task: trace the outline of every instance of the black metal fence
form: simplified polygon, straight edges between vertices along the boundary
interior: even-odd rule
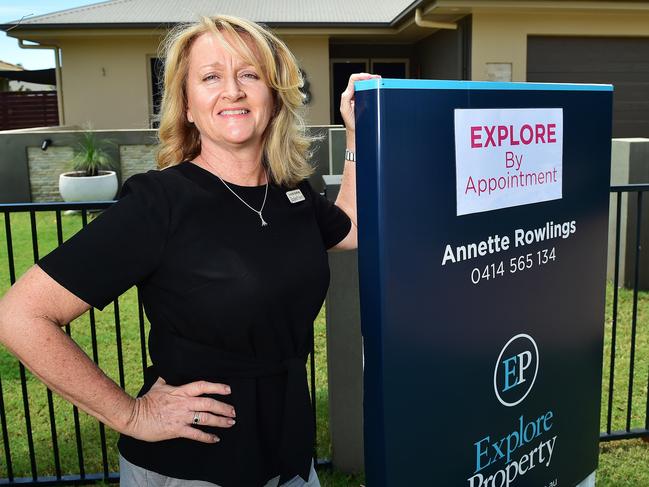
[[[639,332],[639,295],[641,274],[649,271],[642,266],[641,255],[643,239],[643,215],[647,210],[649,184],[611,186],[612,199],[611,208],[615,210],[614,225],[614,254],[612,295],[610,328],[607,332],[607,344],[610,350],[605,360],[605,374],[608,370],[608,380],[603,383],[607,399],[601,408],[606,415],[605,430],[600,433],[600,441],[608,441],[641,437],[649,438],[649,383],[646,361],[637,359]],[[620,272],[624,268],[628,273],[623,281],[632,285],[632,297],[625,314],[621,309],[620,296]],[[626,255],[625,262],[620,262],[620,257],[623,239],[626,244],[625,249],[630,255]],[[623,384],[616,384],[617,374],[626,379]],[[626,220],[626,230],[623,236],[622,227]],[[639,378],[644,378],[646,382],[638,384]],[[645,329],[642,338],[647,337]],[[646,357],[647,349],[641,356]]]
[[[48,444],[51,440],[51,463],[41,471],[54,472],[54,476],[39,474],[32,419],[34,404],[30,404],[30,395],[28,389],[28,373],[22,363],[16,361],[20,378],[25,441],[27,447],[21,449],[21,455],[28,455],[30,476],[16,476],[14,472],[15,456],[8,424],[4,389],[0,372],[0,425],[2,432],[2,447],[4,455],[4,467],[0,459],[0,485],[86,484],[101,481],[117,484],[120,475],[110,469],[105,425],[98,421],[94,421],[98,429],[101,454],[101,472],[87,473],[85,460],[82,427],[78,407],[64,403],[73,410],[74,436],[77,474],[63,474],[59,438],[61,431],[57,431],[57,419],[54,396],[46,387],[49,427]],[[17,277],[12,215],[21,213],[29,215],[31,246],[30,264],[40,259],[37,215],[46,212],[54,217],[57,246],[64,241],[62,212],[70,210],[78,211],[81,217],[81,228],[86,226],[92,213],[109,207],[113,202],[92,202],[88,203],[46,203],[0,204],[0,214],[4,214],[4,227],[9,285],[13,285]],[[125,366],[134,366],[125,362],[122,341],[122,329],[120,315],[120,300],[116,299],[113,303],[111,326],[114,326],[118,383],[125,390]],[[139,292],[137,291],[137,314],[142,380],[147,366],[146,329],[145,316]],[[88,313],[92,359],[99,366],[99,349],[95,311],[92,307]],[[315,366],[315,355],[310,353],[310,386],[314,418],[316,415]],[[328,466],[330,462],[326,459],[317,459],[317,439],[312,451],[318,467]],[[65,331],[71,337],[71,325],[65,324]],[[5,269],[5,263],[0,261],[0,269]],[[26,469],[21,467],[22,475]],[[0,270],[0,278],[4,278]],[[40,455],[41,463],[44,455]]]
[[[73,475],[63,475],[61,469],[61,457],[59,449],[55,410],[52,392],[47,388],[47,401],[52,443],[52,452],[55,476],[39,476],[36,459],[26,372],[22,363],[18,362],[27,442],[31,477],[15,477],[14,473],[11,444],[8,428],[2,380],[0,376],[0,420],[3,438],[3,445],[7,478],[0,480],[0,484],[36,484],[77,483],[96,480],[118,481],[118,474],[110,474],[108,467],[105,428],[103,424],[99,423],[101,452],[104,468],[103,474],[85,472],[84,454],[82,446],[82,439],[78,408],[73,406],[73,411],[78,467],[78,473]],[[42,204],[22,204],[0,205],[0,210],[4,213],[5,232],[9,278],[11,286],[16,280],[16,272],[11,217],[12,213],[28,212],[30,218],[32,251],[34,263],[40,258],[36,216],[38,211],[55,211],[57,240],[59,246],[63,241],[62,210],[80,210],[83,226],[88,224],[88,211],[107,208],[111,203],[82,203],[74,204],[64,203]],[[93,338],[93,360],[99,364],[96,337],[96,323],[93,309],[89,311],[90,328]],[[115,305],[115,321],[118,352],[121,360],[121,335],[118,304],[116,300]],[[123,374],[123,364],[120,359],[120,385],[124,387]],[[65,324],[66,334],[71,335],[70,324]],[[143,361],[147,360],[144,354]]]
[[[606,400],[602,405],[606,428],[600,435],[601,441],[606,441],[649,436],[649,378],[639,395],[636,381],[638,376],[646,377],[646,371],[639,375],[636,360],[638,329],[643,198],[649,203],[649,197],[643,197],[649,189],[648,185],[611,186],[612,204],[615,210],[614,273],[612,291],[611,322],[607,324],[607,345],[610,349],[605,360],[605,380],[603,384]],[[5,466],[0,465],[0,485],[80,484],[100,481],[117,483],[120,475],[110,470],[105,426],[99,422],[95,422],[99,432],[99,447],[101,451],[101,472],[86,473],[82,429],[78,409],[72,405],[77,473],[63,475],[54,401],[51,391],[47,388],[47,405],[49,420],[52,462],[47,470],[55,475],[39,475],[32,426],[27,374],[23,365],[18,363],[24,419],[24,431],[27,447],[20,455],[28,455],[30,476],[17,477],[14,473],[14,454],[7,421],[5,396],[0,373],[0,423]],[[0,204],[0,211],[4,216],[4,227],[9,285],[16,281],[14,242],[12,234],[12,214],[25,213],[29,214],[32,262],[39,260],[39,246],[37,212],[53,212],[56,229],[56,240],[59,245],[64,241],[62,212],[68,210],[80,211],[82,227],[87,224],[90,212],[107,208],[112,202],[90,203]],[[619,359],[621,318],[619,282],[623,197],[628,199],[626,209],[633,208],[634,223],[628,227],[635,233],[633,279],[629,329],[623,338],[629,342],[624,349],[624,363]],[[112,323],[114,325],[118,382],[125,389],[125,370],[119,300],[113,302]],[[139,340],[139,352],[143,374],[147,365],[146,328],[142,303],[138,292],[137,297],[137,313]],[[88,314],[92,359],[99,365],[99,352],[95,312],[92,308]],[[314,418],[316,414],[315,373],[315,355],[310,353],[310,384]],[[628,375],[622,395],[626,400],[623,408],[619,404],[620,390],[615,378]],[[636,423],[639,414],[643,420],[639,428]],[[318,465],[327,465],[328,461],[318,459]],[[71,335],[69,323],[65,328],[66,334]],[[317,458],[317,445],[314,445],[314,458]],[[640,414],[638,410],[639,404],[645,408]],[[615,373],[625,368],[624,374]],[[0,269],[4,269],[4,263],[0,262]]]

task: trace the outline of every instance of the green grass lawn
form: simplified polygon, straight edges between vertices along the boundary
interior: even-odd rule
[[[19,363],[2,348],[0,354],[0,376],[6,411],[14,475],[18,477],[31,477]],[[601,444],[600,467],[598,474],[598,486],[649,486],[649,445],[638,439]],[[612,430],[625,429],[630,349],[630,332],[632,293],[620,290]],[[55,473],[46,388],[27,371],[27,392],[38,475],[51,475]],[[141,385],[142,368],[136,292],[133,288],[119,298],[119,304],[125,373],[125,389],[134,396]],[[649,364],[649,293],[640,293],[634,381],[632,427],[644,427]],[[328,407],[325,315],[322,309],[315,323],[316,352],[316,383],[318,454],[320,458],[330,458],[330,441],[328,427]],[[72,405],[54,395],[53,401],[62,472],[67,473],[79,472]],[[118,382],[116,332],[113,307],[108,305],[103,312],[94,311],[99,363],[108,375]],[[11,214],[16,272],[19,277],[34,261],[28,214]],[[79,413],[85,471],[91,473],[102,472],[101,446],[98,422],[84,413]],[[37,215],[37,225],[41,257],[56,246],[55,215],[47,212]],[[607,286],[607,309],[603,391],[602,396],[602,429],[605,429],[610,348],[612,285]],[[323,487],[357,486],[365,482],[363,475],[350,476],[335,471],[321,470],[319,476]],[[86,313],[72,324],[72,337],[92,357],[90,314]],[[0,214],[0,296],[9,288],[4,217]],[[116,432],[106,429],[106,441],[110,471],[117,471]],[[80,216],[68,216],[64,218],[64,239],[76,232],[81,226]],[[0,442],[0,479],[7,477],[4,446]]]

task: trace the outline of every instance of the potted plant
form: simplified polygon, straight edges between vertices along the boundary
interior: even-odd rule
[[[88,128],[81,133],[81,138],[75,149],[75,154],[72,161],[73,171],[62,173],[59,178],[59,190],[63,200],[67,202],[90,201],[106,201],[114,199],[118,188],[117,173],[113,170],[114,162],[106,148],[111,142],[98,140],[95,132]]]

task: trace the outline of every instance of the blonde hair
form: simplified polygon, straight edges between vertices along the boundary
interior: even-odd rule
[[[267,29],[253,22],[230,16],[220,15],[212,17],[202,17],[198,23],[179,26],[171,31],[162,45],[161,56],[164,60],[164,87],[161,106],[158,136],[160,144],[156,157],[158,168],[165,168],[196,157],[201,153],[200,135],[197,129],[187,118],[186,82],[189,68],[189,53],[194,41],[202,34],[209,33],[217,35],[226,49],[255,66],[262,79],[272,89],[275,105],[273,114],[265,133],[263,155],[273,181],[279,185],[293,186],[311,174],[313,169],[308,162],[310,144],[315,139],[307,134],[305,122],[299,112],[305,98],[300,89],[303,85],[303,79],[295,58],[284,43]],[[250,48],[246,41],[251,41],[254,49]],[[223,37],[227,33],[230,43]]]

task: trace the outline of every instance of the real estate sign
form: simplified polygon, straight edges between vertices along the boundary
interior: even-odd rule
[[[360,291],[365,363],[364,401],[367,487],[418,485],[482,487],[575,486],[597,468],[598,448],[611,138],[612,86],[376,79],[356,83]]]

